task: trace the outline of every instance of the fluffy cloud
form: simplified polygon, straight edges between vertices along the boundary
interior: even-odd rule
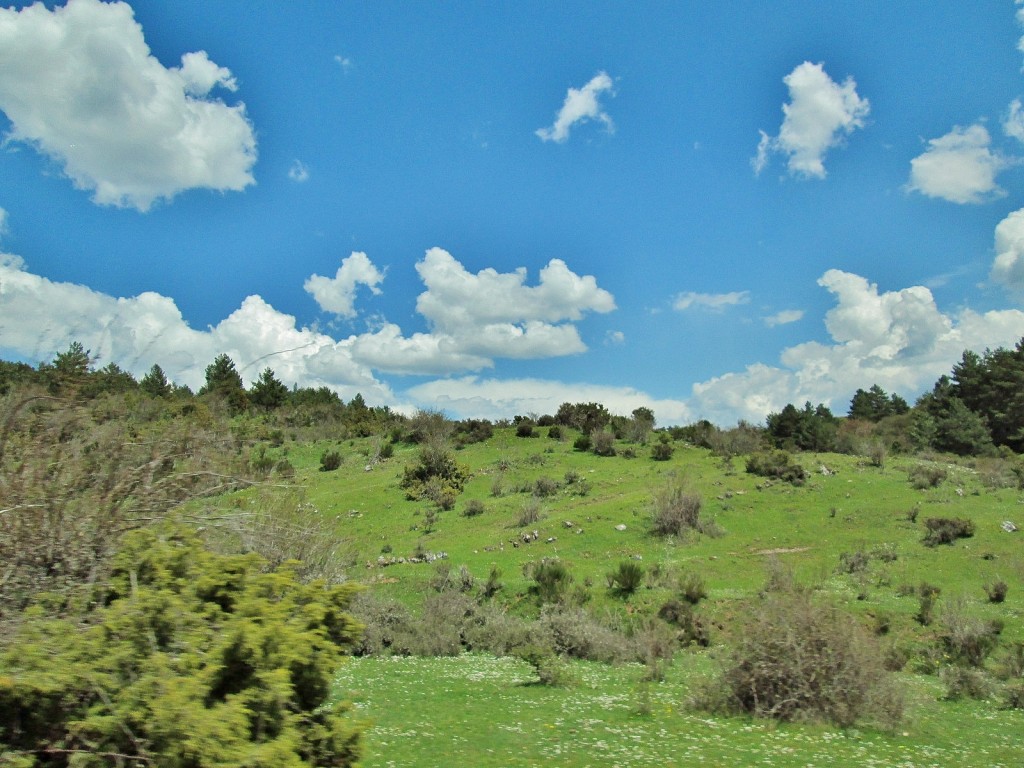
[[[803,62],[782,80],[789,90],[790,102],[783,105],[784,118],[778,136],[772,137],[762,131],[757,153],[752,162],[755,172],[759,174],[766,167],[771,153],[780,153],[788,156],[789,174],[801,177],[825,178],[826,174],[823,159],[828,150],[841,144],[845,137],[863,126],[870,109],[869,101],[857,95],[855,81],[849,77],[841,84],[834,82],[825,72],[822,64]]]
[[[364,252],[354,252],[343,260],[333,279],[314,274],[305,281],[304,289],[311,294],[322,310],[348,318],[355,317],[354,299],[358,285],[366,285],[375,296],[381,293],[378,285],[384,280],[384,272],[379,271]]]
[[[48,359],[77,339],[106,361],[114,361],[135,375],[142,375],[157,361],[174,381],[195,387],[203,383],[205,367],[220,352],[228,353],[243,372],[251,366],[254,378],[266,358],[283,381],[308,386],[331,386],[349,397],[360,391],[370,402],[396,405],[390,389],[375,378],[375,373],[447,375],[493,367],[495,357],[525,359],[575,354],[586,349],[573,322],[589,311],[608,312],[615,308],[613,296],[597,286],[594,277],[576,275],[562,262],[554,259],[541,272],[538,286],[525,286],[526,270],[502,274],[490,269],[471,275],[446,252],[433,248],[417,266],[427,286],[417,305],[432,329],[406,337],[398,326],[382,320],[374,330],[339,340],[308,328],[298,328],[295,317],[279,312],[258,296],[248,296],[236,311],[206,332],[190,329],[172,299],[148,292],[132,298],[114,298],[80,285],[54,282],[28,272],[19,256],[0,255],[0,349],[35,361]],[[344,259],[334,279],[313,275],[304,286],[324,309],[346,317],[356,316],[353,301],[357,286],[364,285],[376,293],[384,276],[364,253],[356,252]]]
[[[596,75],[581,89],[569,88],[564,102],[552,126],[539,129],[534,133],[544,141],[565,142],[569,137],[570,130],[575,124],[592,120],[600,121],[610,133],[615,130],[610,116],[600,107],[599,98],[603,92],[613,92],[613,80],[603,71]]]
[[[677,295],[673,301],[672,308],[678,311],[684,311],[697,308],[718,312],[723,311],[725,308],[748,303],[750,298],[749,291],[740,291],[721,294],[708,294],[688,292]]]
[[[843,414],[854,391],[877,383],[885,389],[904,393],[919,392],[948,371],[964,350],[1014,345],[1024,333],[1024,312],[1014,310],[996,311],[980,314],[967,309],[954,314],[941,313],[929,289],[919,286],[883,293],[861,276],[831,269],[817,281],[834,295],[838,304],[826,314],[825,323],[832,343],[808,342],[783,350],[780,367],[759,364],[694,385],[688,405],[695,416],[726,424],[741,418],[759,422],[770,412],[780,410],[786,403],[823,402]]]
[[[1022,110],[1022,104],[1019,99],[1015,99],[1009,106],[1003,122],[1003,130],[1005,135],[1018,140],[1024,142],[1024,110]]]
[[[629,415],[638,407],[652,408],[660,424],[684,424],[691,418],[686,403],[676,400],[655,398],[643,392],[631,388],[531,379],[496,380],[468,376],[435,381],[412,387],[407,394],[421,402],[431,404],[457,417],[470,417],[495,419],[506,418],[516,414],[554,414],[562,402],[597,402],[603,404],[614,414]]]
[[[234,313],[204,332],[190,328],[172,299],[148,291],[132,298],[115,298],[79,285],[54,282],[28,272],[21,258],[3,254],[0,259],[0,336],[4,350],[13,351],[33,361],[50,359],[54,353],[66,349],[72,341],[80,341],[104,362],[115,362],[138,377],[142,375],[157,362],[173,380],[195,388],[203,384],[205,368],[218,353],[229,353],[246,379],[255,379],[265,359],[283,381],[308,386],[329,386],[349,398],[359,391],[371,402],[396,404],[389,387],[378,381],[368,367],[355,361],[348,342],[338,342],[321,333],[296,326],[295,317],[277,311],[258,296],[248,296]]]
[[[158,199],[168,199],[186,189],[240,190],[255,182],[250,171],[256,159],[256,141],[243,104],[231,106],[209,96],[216,86],[233,92],[237,85],[229,70],[213,63],[203,51],[183,54],[180,67],[165,68],[151,53],[127,3],[103,3],[96,0],[69,0],[67,6],[49,10],[40,2],[20,10],[0,8],[0,107],[12,122],[11,139],[29,144],[58,162],[77,188],[92,190],[95,203],[147,210]]]
[[[804,315],[804,311],[800,310],[783,310],[774,315],[763,318],[765,325],[769,327],[775,327],[780,325],[784,325],[796,322],[802,319]]]
[[[301,183],[306,182],[309,178],[309,173],[308,169],[300,160],[296,159],[293,162],[288,171],[288,178],[297,183]]]
[[[978,203],[1006,194],[995,182],[996,174],[1006,166],[1006,162],[990,150],[990,137],[988,132],[980,123],[965,128],[958,126],[944,136],[929,141],[927,151],[911,161],[911,173],[907,189],[959,204]]]
[[[998,224],[995,231],[995,247],[996,255],[990,275],[992,280],[1018,291],[1024,290],[1024,208],[1011,213]]]

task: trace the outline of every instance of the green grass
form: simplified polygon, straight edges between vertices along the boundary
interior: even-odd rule
[[[443,551],[454,568],[464,564],[481,581],[496,566],[506,587],[498,596],[514,613],[537,613],[522,565],[549,556],[566,562],[578,584],[589,584],[589,610],[625,620],[655,612],[670,592],[650,582],[625,600],[606,589],[605,575],[626,558],[656,568],[700,574],[710,593],[698,612],[712,627],[712,654],[721,653],[764,584],[769,563],[776,562],[871,625],[884,615],[892,626],[886,641],[920,649],[934,631],[915,622],[919,598],[899,594],[926,581],[942,589],[936,610],[962,596],[973,614],[1004,622],[1001,644],[1024,640],[1024,533],[1004,533],[999,524],[1008,518],[1024,529],[1024,494],[1016,488],[987,488],[982,467],[942,460],[949,478],[933,489],[914,490],[906,473],[922,459],[890,456],[883,470],[855,456],[799,454],[797,458],[811,474],[804,487],[768,483],[745,473],[742,457],[726,463],[704,450],[678,444],[670,462],[653,462],[646,447],[634,446],[637,458],[601,457],[572,450],[572,440],[519,439],[512,430],[498,430],[490,441],[466,447],[455,454],[473,473],[453,510],[439,513],[431,531],[425,530],[430,503],[407,501],[399,484],[405,466],[416,459],[417,447],[398,444],[393,458],[366,469],[369,439],[285,446],[306,499],[334,521],[340,546],[352,559],[351,576],[381,594],[418,607],[435,567],[427,563],[376,564],[386,545],[392,557]],[[938,677],[904,674],[911,704],[906,724],[890,733],[712,717],[685,707],[689,685],[713,669],[707,653],[680,652],[666,682],[640,689],[641,667],[572,663],[576,684],[562,689],[531,685],[531,669],[522,662],[476,655],[445,659],[353,658],[338,676],[339,696],[354,698],[358,713],[369,721],[367,766],[499,766],[800,765],[1024,765],[1024,712],[999,710],[996,701],[944,702]],[[720,537],[691,535],[684,540],[658,539],[649,533],[651,495],[673,474],[684,477],[724,532]],[[542,500],[537,542],[513,546],[523,531],[516,523],[531,486],[540,476],[562,481],[569,470],[586,479],[590,491],[583,497],[564,490]],[[976,534],[951,546],[924,547],[924,519],[937,516],[970,518],[976,524]],[[863,573],[837,573],[841,553],[884,551],[891,559],[872,557]],[[988,604],[983,587],[1001,579],[1011,586],[1004,604]],[[319,458],[325,449],[339,450],[345,459],[339,471],[319,472]],[[484,513],[470,518],[460,513],[470,498],[484,503]],[[638,713],[647,700],[650,714]],[[503,491],[492,494],[497,479]]]
[[[337,689],[353,701],[355,714],[368,722],[366,768],[460,765],[475,767],[550,766],[577,768],[719,765],[824,766],[975,766],[988,768],[1024,765],[1024,712],[996,711],[973,704],[935,701],[939,691],[934,678],[907,677],[912,706],[906,723],[893,733],[707,716],[684,706],[690,684],[710,668],[707,658],[688,656],[678,662],[664,683],[650,683],[644,693],[640,665],[609,666],[581,661],[571,665],[576,683],[562,689],[533,685],[529,666],[511,659],[469,654],[456,658],[365,658],[348,661],[336,680]]]
[[[571,441],[515,438],[512,430],[498,430],[491,440],[456,452],[473,473],[454,510],[439,513],[432,532],[425,532],[429,503],[407,501],[398,485],[405,465],[416,459],[417,447],[398,445],[393,458],[366,471],[365,440],[292,446],[288,453],[309,501],[338,522],[337,534],[356,562],[353,577],[376,586],[380,592],[416,604],[431,575],[429,564],[374,565],[386,544],[394,556],[412,556],[418,549],[446,553],[452,565],[466,565],[477,578],[485,578],[492,565],[502,569],[507,599],[527,592],[522,564],[545,557],[559,557],[569,565],[578,583],[590,581],[593,604],[614,609],[623,604],[604,590],[605,576],[621,559],[637,558],[649,569],[655,565],[699,572],[709,588],[712,613],[730,614],[730,604],[752,597],[763,585],[768,562],[775,558],[804,582],[825,587],[858,612],[885,610],[909,620],[917,609],[916,597],[897,597],[897,587],[928,581],[942,588],[944,598],[959,594],[978,604],[978,611],[1004,617],[1009,638],[1024,639],[1020,619],[1024,606],[1024,560],[1020,552],[1022,534],[1004,534],[999,523],[1009,518],[1024,528],[1022,493],[1015,489],[988,490],[970,467],[950,465],[949,478],[936,489],[914,490],[906,477],[917,458],[891,458],[883,471],[854,456],[801,454],[797,457],[812,474],[805,487],[771,484],[744,472],[742,458],[734,459],[729,470],[706,450],[679,446],[670,462],[652,462],[645,447],[637,447],[638,458],[600,457],[572,450]],[[648,533],[651,495],[673,473],[681,475],[703,496],[705,510],[724,530],[722,537],[694,536],[685,541],[658,539]],[[562,481],[568,469],[579,473],[591,487],[586,497],[563,492],[541,500],[542,519],[525,530],[538,530],[539,541],[516,547],[512,543],[524,530],[515,524],[529,494],[512,491],[545,476]],[[924,520],[932,516],[968,517],[976,522],[976,535],[952,546],[923,547]],[[870,551],[883,545],[897,555],[892,563],[873,558],[865,574],[843,575],[835,573],[842,552]],[[1011,585],[1005,604],[985,606],[984,586],[1000,579]],[[318,472],[319,456],[328,446],[342,451],[345,463],[337,472]],[[664,597],[658,590],[640,590],[631,600],[639,609]],[[482,500],[486,512],[471,518],[460,514],[468,499]],[[499,498],[490,494],[496,478],[505,490]],[[916,525],[907,519],[908,510],[919,509]],[[826,466],[836,474],[821,475],[820,466]]]

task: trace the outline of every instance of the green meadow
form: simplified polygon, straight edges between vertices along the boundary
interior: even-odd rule
[[[890,457],[881,463],[850,455],[795,453],[809,478],[800,486],[747,474],[743,455],[726,459],[677,441],[669,461],[652,461],[649,446],[619,442],[615,457],[574,450],[572,439],[520,438],[509,428],[453,452],[470,475],[452,510],[408,499],[400,486],[405,468],[417,460],[419,447],[398,443],[387,460],[371,461],[376,443],[370,439],[287,444],[277,449],[297,470],[289,483],[330,522],[349,575],[377,597],[396,600],[417,613],[441,574],[465,567],[479,585],[496,568],[503,587],[493,599],[511,614],[528,618],[538,613],[528,566],[552,558],[567,566],[590,614],[626,630],[653,616],[670,593],[656,575],[675,572],[700,576],[708,594],[696,610],[709,632],[709,646],[678,649],[661,680],[645,681],[645,665],[569,661],[562,685],[540,685],[532,666],[516,658],[473,653],[441,657],[365,656],[347,660],[336,681],[336,699],[353,702],[355,716],[367,724],[365,766],[477,766],[808,765],[1024,765],[1024,712],[1003,707],[996,687],[978,698],[950,695],[935,642],[946,611],[999,626],[998,643],[982,666],[993,676],[1004,654],[1024,639],[1022,533],[1002,530],[1004,520],[1024,526],[1022,491],[1000,480],[1005,468],[999,459]],[[772,575],[780,572],[851,614],[905,661],[896,675],[906,703],[903,722],[850,728],[713,715],[692,706],[693,693],[713,679]],[[652,500],[669,482],[681,482],[702,499],[702,514],[718,532],[659,538],[651,533]],[[925,521],[937,517],[972,520],[974,534],[946,545],[924,546]],[[609,588],[608,574],[624,561],[641,564],[646,578],[636,591],[624,596]],[[938,588],[933,623],[920,622],[922,582]],[[916,488],[908,474],[920,466],[938,469],[942,478],[934,487]],[[321,472],[319,461],[326,450],[341,453],[341,467]],[[235,509],[257,503],[254,490],[230,497]],[[989,601],[987,590],[1000,581],[1007,586],[1004,602]],[[532,507],[533,519],[524,525],[523,510]]]

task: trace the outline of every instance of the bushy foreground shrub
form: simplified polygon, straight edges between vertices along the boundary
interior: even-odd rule
[[[95,609],[82,624],[42,617],[42,611],[31,607],[11,647],[0,656],[0,740],[7,758],[22,766],[162,765],[203,767],[228,765],[349,766],[359,757],[359,733],[346,718],[344,706],[325,707],[337,666],[362,629],[348,613],[353,587],[302,583],[290,567],[263,573],[258,555],[219,556],[203,549],[193,534],[181,529],[139,531],[126,537]]]
[[[797,720],[828,721],[845,728],[863,719],[890,725],[898,721],[902,711],[902,698],[883,666],[882,654],[875,641],[855,620],[834,607],[816,602],[810,594],[798,589],[768,593],[743,631],[720,676],[699,702],[710,709],[739,712],[786,721]]]

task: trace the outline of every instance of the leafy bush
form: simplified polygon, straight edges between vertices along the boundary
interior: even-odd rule
[[[674,452],[674,449],[671,443],[666,441],[661,441],[652,445],[651,450],[651,458],[656,461],[667,461],[671,459]]]
[[[8,759],[22,759],[16,764],[56,766],[112,764],[338,766],[354,765],[360,754],[359,731],[348,721],[345,706],[326,707],[337,666],[362,629],[347,612],[355,589],[349,586],[302,585],[290,568],[264,574],[258,556],[221,556],[203,549],[194,535],[182,529],[136,531],[126,537],[96,607],[85,623],[42,619],[33,608],[10,649],[0,657],[0,739]]]
[[[559,560],[546,558],[537,563],[529,565],[529,576],[534,582],[530,588],[531,592],[537,595],[541,603],[558,603],[564,601],[567,597],[569,588],[574,580],[567,567]]]
[[[575,440],[573,444],[574,450],[584,452],[589,451],[592,446],[592,440],[590,436],[586,434],[580,434]]]
[[[609,588],[616,594],[620,596],[627,596],[632,594],[643,584],[644,568],[638,563],[632,560],[620,562],[616,570],[609,573],[607,577]]]
[[[525,527],[536,524],[541,519],[541,505],[537,497],[533,496],[526,500],[521,508],[517,523],[518,527]]]
[[[692,605],[698,604],[707,597],[707,593],[705,583],[702,577],[694,573],[688,573],[681,578],[679,584],[679,590],[681,595],[686,602]]]
[[[560,604],[548,604],[543,606],[532,636],[536,642],[554,650],[557,654],[574,658],[610,663],[637,659],[637,649],[623,633],[603,624],[582,608]]]
[[[594,430],[591,434],[591,440],[592,450],[596,455],[607,457],[616,455],[615,442],[615,436],[610,432],[602,429],[600,430]]]
[[[783,449],[753,453],[749,456],[745,465],[747,473],[790,483],[799,486],[805,482],[808,473],[799,465],[795,463],[791,455]]]
[[[796,590],[769,594],[745,628],[721,675],[702,703],[713,708],[782,720],[823,720],[845,728],[863,719],[871,719],[889,725],[898,721],[902,712],[902,698],[891,682],[876,641],[851,617],[832,606],[816,603],[808,592]]]
[[[548,430],[548,437],[551,439],[561,440],[563,437],[563,432],[562,428],[558,425],[551,425]]]
[[[325,472],[338,470],[342,463],[342,455],[337,451],[326,451],[321,455],[320,462],[320,471]]]
[[[516,430],[516,436],[522,438],[534,438],[539,436],[535,429],[534,424],[528,421],[523,421],[518,424]]]
[[[705,520],[701,517],[702,499],[699,493],[690,491],[684,482],[673,476],[664,486],[656,492],[652,501],[652,518],[651,523],[653,534],[661,536],[681,536],[690,531],[714,534],[717,530],[713,523]]]
[[[468,501],[463,509],[462,514],[467,517],[474,517],[483,514],[485,510],[485,505],[480,499],[473,499]]]
[[[942,614],[939,638],[945,656],[951,663],[963,666],[980,668],[985,660],[998,644],[998,635],[1001,627],[981,619],[971,613],[962,599],[956,599],[947,604]]]
[[[968,538],[974,536],[975,526],[973,521],[961,518],[952,518],[936,517],[925,519],[925,525],[927,532],[922,542],[927,546],[935,546],[954,543],[958,538]]]
[[[915,489],[922,490],[930,488],[934,488],[941,484],[948,476],[947,470],[943,467],[931,464],[917,464],[908,470],[908,480]]]
[[[551,477],[543,476],[536,479],[533,488],[533,495],[541,498],[553,496],[559,491],[559,483]]]
[[[929,626],[932,622],[935,602],[942,590],[938,587],[923,581],[918,588],[917,592],[919,597],[919,609],[914,619],[923,626]]]
[[[687,600],[682,601],[673,598],[663,603],[658,612],[658,617],[679,629],[678,641],[683,645],[693,644],[703,647],[710,645],[710,638],[707,628],[696,615],[695,604]]]
[[[405,467],[400,485],[406,492],[406,497],[411,500],[427,498],[447,509],[453,508],[455,496],[461,491],[470,474],[468,468],[458,462],[445,444],[431,441],[421,447],[417,462]],[[441,502],[451,499],[451,506],[446,506]]]
[[[1005,581],[1000,579],[991,585],[986,585],[984,588],[986,592],[989,603],[1004,603],[1008,590],[1008,586]]]

